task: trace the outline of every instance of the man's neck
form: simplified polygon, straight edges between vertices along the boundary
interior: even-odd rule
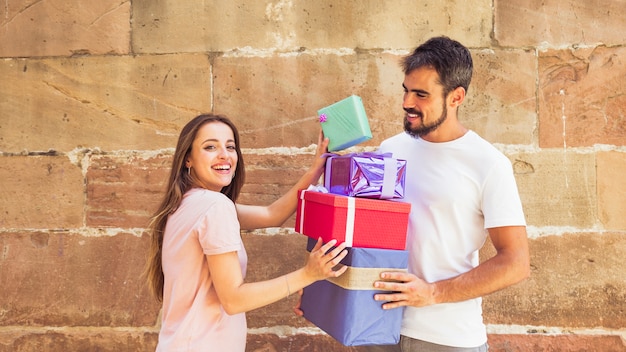
[[[461,124],[455,116],[449,116],[447,120],[438,128],[424,136],[419,136],[424,140],[433,143],[438,143],[449,142],[457,139],[462,137],[467,133],[468,129]]]

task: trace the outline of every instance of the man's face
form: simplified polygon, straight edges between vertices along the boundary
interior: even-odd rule
[[[415,137],[427,135],[437,129],[446,121],[447,115],[447,109],[446,102],[443,96],[443,87],[439,82],[439,76],[435,70],[427,67],[423,67],[414,70],[405,76],[403,84],[404,89],[403,108],[406,112],[404,120],[404,128],[406,132]]]

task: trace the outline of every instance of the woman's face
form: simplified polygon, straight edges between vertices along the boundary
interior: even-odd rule
[[[193,177],[195,186],[219,192],[224,187],[230,184],[234,176],[238,158],[234,136],[233,132],[229,126],[221,122],[211,122],[203,125],[198,131],[192,145],[191,151],[186,161],[185,167],[191,168],[191,174]]]

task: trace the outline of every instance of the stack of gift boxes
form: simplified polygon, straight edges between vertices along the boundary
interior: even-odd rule
[[[410,204],[401,202],[404,192],[406,161],[395,159],[392,155],[366,152],[329,156],[324,176],[324,186],[300,191],[296,216],[296,231],[310,237],[306,246],[309,251],[314,247],[317,238],[322,238],[325,244],[333,238],[348,245],[348,254],[340,264],[348,266],[348,270],[340,277],[317,282],[304,289],[301,304],[304,317],[346,346],[381,344],[396,344],[399,340],[402,309],[382,310],[382,302],[374,301],[374,294],[385,292],[374,289],[374,282],[380,280],[380,273],[384,271],[406,271],[408,264],[408,254],[406,250],[406,234]],[[371,134],[361,99],[356,96],[352,96],[318,111],[325,136],[330,138],[329,151],[336,151],[355,145],[371,138]]]

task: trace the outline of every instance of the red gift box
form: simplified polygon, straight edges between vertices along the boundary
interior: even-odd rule
[[[299,192],[295,231],[315,239],[321,237],[325,243],[333,239],[346,243],[348,247],[372,248],[405,250],[406,234],[410,207],[409,203],[375,199],[359,198],[311,191],[301,190]]]

